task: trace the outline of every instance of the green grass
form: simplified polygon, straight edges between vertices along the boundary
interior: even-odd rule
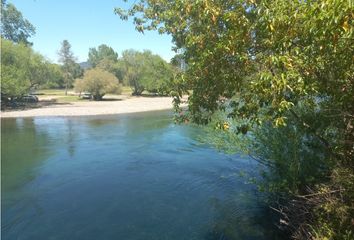
[[[59,103],[81,102],[85,102],[90,101],[87,99],[83,99],[81,98],[77,95],[72,95],[72,94],[74,91],[74,89],[68,89],[68,95],[65,95],[65,89],[41,89],[35,92],[41,96],[53,96],[54,99]],[[130,87],[128,86],[123,86],[122,89],[122,95],[131,95],[132,91]],[[107,94],[110,95],[116,95],[114,94]]]
[[[87,101],[78,97],[77,95],[69,95],[71,94],[65,95],[65,89],[41,89],[37,91],[37,94],[44,96],[54,96],[54,100],[55,99],[60,103],[61,101],[61,103],[65,102],[66,103],[70,102]],[[71,89],[68,89],[68,93],[71,93],[75,90]]]
[[[52,95],[65,96],[65,89],[41,89],[36,92],[39,94],[48,95]],[[72,89],[68,89],[68,92],[72,92],[74,90]]]
[[[66,102],[64,103],[71,102],[81,102],[90,101],[86,99],[83,99],[77,96],[68,95],[66,96],[61,96],[57,98],[57,100],[60,104],[61,101],[61,103]]]

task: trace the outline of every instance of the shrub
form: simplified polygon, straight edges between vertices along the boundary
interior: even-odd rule
[[[94,100],[101,100],[104,95],[108,93],[119,94],[121,93],[121,86],[117,78],[111,73],[104,70],[98,68],[94,68],[86,71],[82,79],[77,79],[74,85],[75,91],[80,92],[86,91],[92,94]]]

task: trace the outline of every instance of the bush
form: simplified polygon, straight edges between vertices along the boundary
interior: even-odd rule
[[[106,71],[99,68],[95,68],[86,71],[82,79],[76,79],[74,86],[76,92],[88,92],[92,94],[94,100],[102,100],[102,98],[106,93],[120,94],[122,90],[118,80],[112,73]]]

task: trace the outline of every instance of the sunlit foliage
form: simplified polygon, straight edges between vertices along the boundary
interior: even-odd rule
[[[117,78],[113,74],[103,70],[99,68],[94,68],[89,70],[85,71],[84,75],[82,79],[76,79],[75,84],[75,90],[78,92],[88,92],[92,95],[94,100],[102,100],[102,98],[105,94],[110,93],[118,94],[121,93],[121,86],[120,86]]]

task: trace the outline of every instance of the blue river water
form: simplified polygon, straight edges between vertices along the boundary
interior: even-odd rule
[[[134,240],[141,239],[204,239],[208,240],[221,239],[279,239],[270,220],[269,212],[255,186],[239,174],[241,170],[249,176],[257,176],[257,164],[247,157],[239,155],[226,155],[197,140],[203,138],[203,129],[195,126],[187,126],[175,125],[171,119],[172,115],[166,111],[111,116],[28,118],[2,119],[2,129],[1,144],[2,152],[1,227],[2,239],[31,239],[35,240],[60,239],[130,239]]]

